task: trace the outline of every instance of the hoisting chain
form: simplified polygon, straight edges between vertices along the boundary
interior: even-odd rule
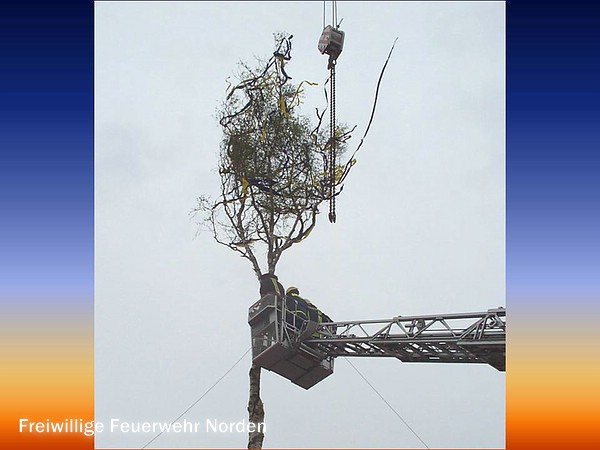
[[[336,124],[335,73],[335,65],[336,61],[332,58],[330,62],[330,147],[329,176],[330,180],[329,191],[330,202],[329,209],[329,221],[334,224],[336,220],[335,203],[335,193],[336,177],[337,163],[336,146],[337,142],[336,135]]]

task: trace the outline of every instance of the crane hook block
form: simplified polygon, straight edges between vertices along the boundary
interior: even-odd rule
[[[335,60],[341,53],[343,48],[344,40],[345,33],[341,30],[330,25],[327,25],[324,29],[319,40],[318,47],[319,51],[323,54],[330,55],[331,59]]]

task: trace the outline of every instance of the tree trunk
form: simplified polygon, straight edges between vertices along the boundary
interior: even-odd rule
[[[249,390],[249,400],[248,404],[249,422],[254,424],[255,431],[249,432],[248,449],[261,449],[264,438],[264,410],[263,403],[260,397],[260,380],[261,368],[252,364],[249,374],[250,381]]]

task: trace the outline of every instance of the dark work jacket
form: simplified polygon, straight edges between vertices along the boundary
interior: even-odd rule
[[[294,293],[287,296],[288,302],[288,308],[295,306],[295,313],[303,319],[312,321],[319,322],[322,314],[310,301],[301,297],[300,295]]]
[[[286,320],[290,323],[295,320],[295,324],[299,329],[304,323],[304,321],[308,320],[319,323],[323,323],[332,322],[332,320],[329,316],[325,314],[307,299],[300,297],[300,295],[294,293],[286,296],[286,307],[288,311],[286,315]],[[330,326],[329,329],[334,335],[337,331],[337,326]],[[296,318],[292,317],[290,313],[295,314]],[[318,337],[317,333],[314,337]]]
[[[291,325],[298,329],[303,328],[305,322],[308,316],[308,314],[305,307],[298,302],[297,298],[290,295],[287,295],[285,300],[286,304],[286,322]]]
[[[259,281],[260,285],[259,292],[262,298],[265,295],[270,293],[279,295],[281,297],[285,297],[285,290],[282,284],[278,280],[277,275],[267,273],[260,276]]]

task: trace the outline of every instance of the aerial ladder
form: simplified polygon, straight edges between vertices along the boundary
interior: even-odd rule
[[[382,320],[364,320],[321,323],[300,319],[292,312],[287,310],[284,297],[268,293],[250,307],[248,319],[251,331],[253,363],[288,379],[307,390],[333,373],[335,357],[392,357],[406,363],[436,363],[487,364],[500,371],[505,372],[506,310],[502,307],[495,308],[480,312],[410,316],[399,316]]]
[[[253,364],[278,374],[307,390],[333,373],[335,357],[392,357],[406,363],[437,363],[486,364],[500,371],[505,372],[506,309],[502,307],[495,308],[480,312],[415,316],[397,316],[390,319],[335,322],[320,322],[299,318],[295,311],[287,310],[286,297],[269,292],[250,307],[248,319],[251,331]],[[323,14],[323,30],[317,47],[321,53],[328,56],[330,117],[329,157],[327,163],[329,175],[329,222],[336,222],[335,190],[337,159],[335,68],[337,60],[343,49],[345,34],[339,27],[336,2],[332,1],[332,25],[325,26],[325,10]]]

